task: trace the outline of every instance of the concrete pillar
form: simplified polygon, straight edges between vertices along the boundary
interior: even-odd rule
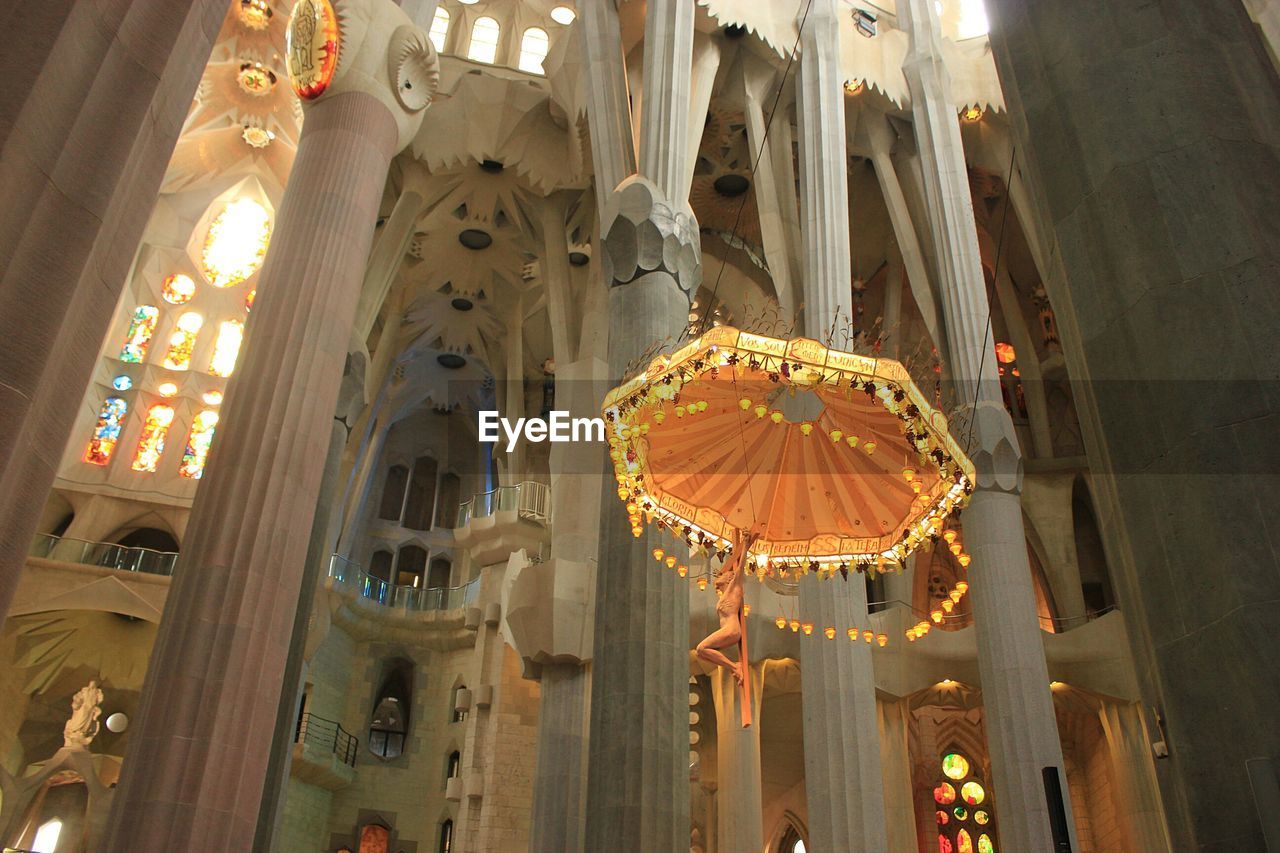
[[[580,663],[543,665],[541,673],[541,702],[539,710],[538,746],[529,850],[563,851],[569,853],[582,850],[586,821],[583,807],[586,794],[587,692],[589,682]]]
[[[812,635],[800,638],[808,826],[813,849],[867,853],[883,851],[887,843],[874,690],[875,684],[869,645],[851,641],[842,632],[832,641],[824,636],[823,627],[869,626],[865,580],[856,573],[851,580],[819,581],[813,574],[801,579],[799,597],[800,612],[816,626]],[[836,0],[814,0],[801,37],[801,61],[797,84],[797,113],[799,130],[805,317],[806,336],[826,341],[837,325],[849,323],[852,303],[846,143],[843,81],[839,66],[839,14]]]
[[[86,386],[214,38],[227,11],[218,0],[140,0],[134,3],[77,3],[62,20],[55,11],[31,8],[11,21],[10,37],[28,62],[44,54],[43,66],[19,68],[6,77],[8,89],[0,161],[0,622],[7,611]],[[29,74],[29,86],[18,85]]]
[[[648,552],[668,540],[651,531],[634,538],[610,477],[603,482],[594,632],[586,850],[676,851],[689,849],[689,813],[687,688],[688,668],[688,597],[685,582],[671,572],[656,571]],[[682,177],[687,150],[693,23],[693,0],[657,0],[648,6],[646,17],[642,173],[623,180],[600,207],[604,273],[611,282],[608,369],[618,382],[630,363],[656,343],[675,339],[687,324],[690,296],[701,280],[699,233],[686,199],[672,195]],[[594,82],[589,112],[594,162],[618,165],[629,142],[623,104],[612,97],[620,65]],[[617,15],[610,2],[588,3],[592,17]],[[597,172],[597,192],[608,175]],[[655,239],[664,247],[654,252]]]
[[[1274,189],[1280,182],[1280,86],[1245,6],[1234,0],[1169,0],[1154,8],[1132,0],[1090,6],[1084,29],[1057,26],[1081,7],[1053,0],[1031,4],[989,0],[993,49],[1036,219],[1052,243],[1045,283],[1053,304],[1091,465],[1090,482],[1146,705],[1162,709],[1171,757],[1156,764],[1173,833],[1186,848],[1259,849],[1265,842],[1247,772],[1250,758],[1280,755],[1280,730],[1271,721],[1280,698],[1274,658],[1248,640],[1268,618],[1266,603],[1280,598],[1280,541],[1271,500],[1240,500],[1242,482],[1266,496],[1275,494],[1276,362],[1274,271],[1280,264],[1280,211]],[[1231,697],[1231,726],[1205,726],[1205,697]],[[1085,91],[1125,94],[1087,104],[1077,98]],[[1078,58],[1069,69],[1050,60],[1050,53]],[[1232,569],[1205,572],[1227,555]]]
[[[169,849],[246,850],[253,840],[309,539],[361,283],[389,162],[399,147],[397,119],[380,99],[362,92],[342,92],[310,105],[289,185],[279,211],[274,239],[261,273],[260,296],[251,319],[241,365],[229,386],[217,443],[193,507],[182,567],[171,587],[113,809],[107,850]]]
[[[1061,750],[1038,622],[1020,503],[1023,461],[1012,422],[1001,402],[989,320],[990,314],[956,106],[950,102],[950,80],[944,63],[937,16],[931,0],[908,0],[898,9],[911,43],[904,69],[911,91],[913,118],[935,251],[949,360],[958,404],[970,412],[962,436],[977,469],[976,489],[963,516],[965,541],[973,558],[970,593],[978,644],[978,658],[994,784],[1001,806],[1001,839],[1006,848],[1020,850],[1055,850],[1042,769],[1057,768],[1072,847],[1076,844]]]
[[[1157,853],[1166,853],[1172,849],[1152,760],[1151,741],[1143,721],[1141,705],[1102,701],[1099,714],[1111,760],[1112,774],[1118,788],[1114,801],[1129,850]]]
[[[761,852],[764,848],[763,833],[763,812],[760,745],[760,712],[765,662],[750,666],[752,726],[744,728],[741,724],[742,692],[731,672],[719,666],[711,675],[711,684],[716,713],[717,733],[717,774],[718,796],[716,850]]]
[[[904,700],[876,701],[881,745],[881,769],[885,790],[885,815],[889,853],[919,853],[915,824],[916,820],[909,745],[908,702]]]

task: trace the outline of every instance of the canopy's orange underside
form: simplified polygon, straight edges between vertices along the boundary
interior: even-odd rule
[[[652,421],[656,406],[644,406],[633,422],[650,422],[650,432],[639,441],[645,446],[646,488],[655,499],[666,493],[694,505],[714,510],[735,528],[749,529],[765,521],[764,539],[773,542],[803,542],[818,536],[883,537],[885,548],[925,512],[912,510],[915,494],[903,474],[904,466],[916,469],[925,494],[939,495],[943,488],[935,465],[920,466],[916,452],[906,441],[898,418],[861,390],[823,386],[817,392],[825,406],[807,437],[798,424],[757,417],[754,408],[780,387],[761,371],[739,368],[740,377],[731,369],[721,370],[716,378],[706,375],[685,384],[679,401],[686,404],[704,399],[709,405],[707,412],[676,418],[673,403],[666,403],[663,424]],[[857,448],[830,439],[833,428],[859,437]],[[868,438],[878,445],[871,455],[863,449]],[[738,404],[744,396],[753,402],[746,412]]]

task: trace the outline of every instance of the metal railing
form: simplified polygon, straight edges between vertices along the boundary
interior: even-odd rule
[[[550,488],[545,484],[531,481],[502,487],[475,495],[459,506],[456,528],[463,528],[471,519],[488,517],[498,512],[516,511],[520,517],[546,525],[550,520]]]
[[[357,592],[360,596],[388,607],[398,607],[414,611],[450,610],[470,605],[478,598],[480,577],[476,577],[464,585],[448,588],[423,588],[395,585],[364,572],[359,564],[334,553],[331,557],[328,575],[339,583]]]
[[[307,744],[331,751],[336,758],[347,766],[355,767],[358,748],[358,738],[347,732],[338,722],[318,717],[306,711],[299,720],[295,740],[298,744]]]
[[[29,551],[29,556],[135,572],[167,576],[173,575],[179,554],[175,552],[164,552],[146,548],[130,547],[112,543],[95,542],[56,536],[48,534],[37,534]]]

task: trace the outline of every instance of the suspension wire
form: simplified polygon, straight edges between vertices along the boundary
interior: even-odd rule
[[[968,430],[965,445],[965,453],[968,454],[972,446],[973,429],[976,421],[976,407],[978,402],[989,337],[993,333],[991,319],[993,311],[991,289],[998,277],[1003,254],[1003,248],[1009,211],[1012,205],[1011,189],[1016,176],[1014,169],[1016,158],[1016,144],[1011,149],[1011,156],[1008,173],[1009,179],[1005,189],[1005,201],[998,238],[996,256],[993,266],[992,285],[984,284],[988,305],[979,365],[977,374],[974,378],[974,398],[970,412]]]
[[[760,149],[751,165],[752,184],[754,190],[756,170],[767,148],[767,144],[772,124],[786,81],[798,52],[798,47],[813,0],[807,0],[798,30],[796,39],[780,80],[766,121],[764,133],[761,140]],[[701,322],[698,329],[698,337],[705,333],[711,315],[715,297],[727,264],[728,252],[726,250]],[[749,194],[744,193],[736,211],[734,222],[730,234],[730,249],[736,239],[741,216]]]

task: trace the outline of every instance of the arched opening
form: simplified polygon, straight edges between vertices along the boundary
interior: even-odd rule
[[[379,510],[379,518],[391,521],[399,521],[401,517],[408,480],[408,470],[405,466],[395,465],[388,470],[385,480]]]
[[[391,572],[393,561],[393,554],[387,550],[376,550],[371,556],[368,573],[373,577],[389,583],[391,578]]]
[[[459,699],[463,691],[467,690],[465,684],[459,683],[455,687],[452,693],[451,710],[451,722],[457,723],[466,721],[468,708],[464,705],[460,706]]]
[[[456,523],[461,491],[461,483],[459,477],[451,472],[447,472],[440,478],[440,487],[435,520],[436,526],[449,529],[454,529]]]
[[[451,853],[453,837],[453,820],[447,819],[441,823],[439,832],[438,853]]]
[[[1092,615],[1105,611],[1115,605],[1115,597],[1100,531],[1098,527],[1087,486],[1081,478],[1077,478],[1073,486],[1072,511],[1077,560],[1083,597],[1087,614]]]
[[[467,54],[468,58],[475,61],[491,64],[495,62],[500,34],[500,26],[494,18],[485,16],[477,19],[473,26]]]
[[[427,551],[417,545],[406,545],[400,548],[396,564],[396,585],[403,586],[421,587],[426,568],[427,556]]]
[[[525,30],[522,37],[518,64],[518,68],[523,71],[540,75],[545,73],[543,63],[549,51],[549,36],[545,30],[534,27]]]
[[[435,498],[438,466],[436,460],[428,456],[423,456],[415,461],[405,506],[403,526],[414,529],[425,530],[430,528],[431,515]]]
[[[373,754],[383,759],[393,759],[403,754],[410,720],[413,673],[413,663],[406,660],[390,661],[375,702],[369,728],[368,747]]]
[[[427,588],[443,588],[450,586],[451,568],[451,563],[446,557],[437,557],[432,559],[427,581]]]
[[[789,825],[786,831],[780,840],[777,849],[777,853],[806,853],[807,849],[804,841],[798,829],[793,825]]]
[[[939,853],[995,853],[995,824],[991,795],[980,775],[980,768],[968,756],[957,751],[950,751],[942,756],[938,781],[932,792]]]
[[[360,835],[359,853],[389,853],[390,832],[387,827],[376,824],[366,824],[362,829]]]
[[[450,23],[450,15],[446,9],[441,6],[436,9],[429,32],[429,37],[438,52],[443,53]]]
[[[156,528],[138,528],[117,540],[116,544],[131,548],[144,548],[161,552],[179,552],[179,544],[172,534]]]
[[[448,755],[446,770],[446,780],[460,777],[461,762],[460,752],[455,750]]]

